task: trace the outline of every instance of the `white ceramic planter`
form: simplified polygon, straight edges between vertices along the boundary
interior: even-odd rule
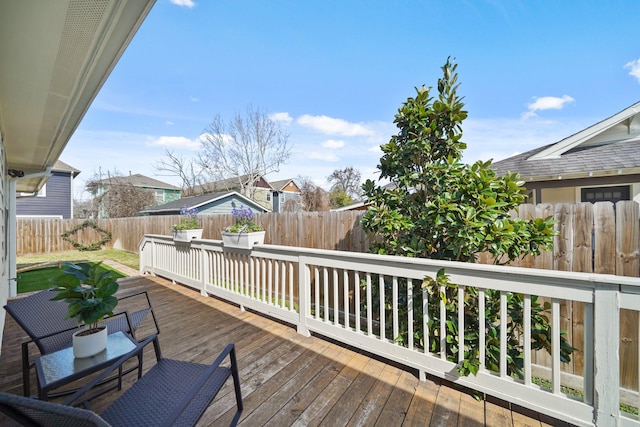
[[[83,358],[95,355],[106,349],[107,341],[107,326],[102,326],[99,332],[87,335],[78,335],[86,330],[86,328],[81,329],[73,334],[72,339],[73,353],[75,358]]]
[[[187,230],[173,230],[173,237],[174,241],[186,242],[190,242],[194,239],[201,239],[202,235],[203,229],[191,229]]]
[[[246,232],[240,233],[222,232],[223,245],[227,248],[252,249],[255,244],[264,244],[265,231],[260,231],[258,232]]]

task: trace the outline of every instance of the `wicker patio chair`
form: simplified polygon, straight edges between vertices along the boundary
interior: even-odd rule
[[[77,329],[77,322],[73,319],[66,319],[68,305],[62,301],[50,301],[57,294],[51,290],[44,290],[25,297],[13,299],[9,301],[4,307],[7,312],[20,326],[31,339],[22,343],[23,392],[26,397],[30,395],[30,370],[34,365],[30,361],[29,348],[31,343],[35,344],[42,355],[51,353],[72,346],[72,335]],[[119,301],[127,300],[136,297],[141,298],[145,307],[131,313],[125,312],[119,312],[104,322],[108,325],[108,333],[114,333],[120,331],[125,332],[135,338],[135,331],[147,314],[151,314],[157,334],[159,331],[159,327],[148,296],[147,291],[121,297]],[[131,372],[135,367],[126,371]]]
[[[236,426],[243,408],[234,344],[229,344],[211,365],[162,358],[157,337],[154,335],[139,343],[136,349],[121,358],[108,369],[88,383],[62,404],[57,404],[0,392],[0,411],[24,425],[31,426],[160,426],[192,426],[196,424],[228,379],[233,378],[237,410],[230,425]],[[156,351],[157,363],[99,415],[89,410],[77,408],[70,405],[82,403],[83,394],[93,387],[103,378],[109,375],[128,359],[140,353],[149,342],[153,342]],[[230,366],[220,366],[227,358]]]

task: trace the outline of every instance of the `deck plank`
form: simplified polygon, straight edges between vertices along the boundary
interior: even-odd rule
[[[160,343],[164,357],[210,364],[229,341],[235,343],[245,408],[240,422],[241,426],[267,425],[271,426],[368,425],[440,426],[487,425],[566,425],[546,416],[530,411],[513,412],[505,407],[482,401],[475,401],[471,395],[457,390],[444,381],[432,378],[419,382],[413,370],[400,368],[316,336],[306,337],[297,333],[294,327],[248,311],[213,297],[202,296],[200,292],[155,276],[137,276],[120,280],[122,295],[144,290],[148,291],[160,326]],[[22,394],[20,343],[26,340],[26,334],[7,316],[0,358],[0,391]],[[197,425],[203,426],[228,424],[235,410],[235,398],[232,385],[227,383]],[[98,413],[124,391],[113,391],[93,400],[92,406]],[[155,363],[153,348],[146,348],[144,355],[144,371],[150,369]],[[152,322],[147,322],[140,330],[141,335],[152,332]],[[135,375],[128,375],[124,380],[125,391],[136,379]],[[32,386],[35,393],[35,375],[32,373]]]

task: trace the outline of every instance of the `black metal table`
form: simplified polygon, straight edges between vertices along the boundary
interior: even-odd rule
[[[121,356],[136,348],[136,341],[121,331],[108,335],[106,349],[96,355],[85,358],[75,358],[71,347],[55,352],[37,357],[35,361],[38,389],[38,398],[42,400],[48,400],[49,392],[55,389],[106,368]],[[118,387],[121,387],[121,375],[118,375]]]

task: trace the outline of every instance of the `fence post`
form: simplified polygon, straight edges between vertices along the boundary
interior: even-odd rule
[[[617,288],[610,285],[596,284],[594,294],[594,377],[593,381],[594,389],[594,424],[600,426],[617,426],[619,421],[619,392],[620,382],[619,378],[620,366],[619,354],[620,314],[619,293]]]
[[[305,336],[310,336],[310,332],[307,326],[307,313],[309,313],[310,293],[310,283],[306,258],[307,257],[301,256],[298,259],[298,283],[299,305],[298,311],[299,317],[297,328],[297,332]]]

